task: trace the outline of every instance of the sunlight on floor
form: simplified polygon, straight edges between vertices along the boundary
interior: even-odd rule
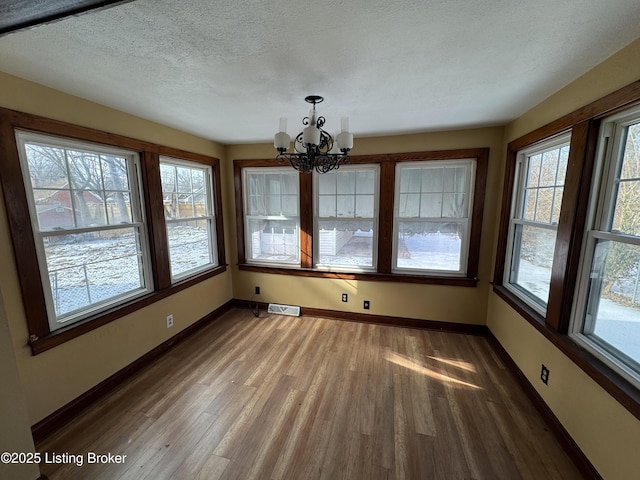
[[[431,369],[426,366],[422,365],[412,358],[402,354],[386,351],[383,357],[388,361],[439,381],[449,384],[466,387],[477,390],[483,390],[483,388],[473,384],[455,378],[447,374],[436,371]],[[441,359],[434,357],[429,357],[444,363],[453,362],[453,366],[471,371],[475,371],[472,365],[470,365],[465,362],[460,362]],[[455,365],[457,363],[463,364],[463,366]]]

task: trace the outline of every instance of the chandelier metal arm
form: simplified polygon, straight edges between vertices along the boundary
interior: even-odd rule
[[[276,160],[279,164],[288,161],[293,168],[303,173],[310,173],[314,170],[318,173],[326,173],[350,162],[348,154],[353,144],[353,135],[347,131],[348,127],[343,122],[343,131],[338,137],[338,142],[337,146],[341,146],[340,153],[334,150],[334,138],[322,128],[326,121],[325,117],[316,115],[316,104],[324,101],[323,97],[314,95],[306,97],[305,101],[314,105],[310,117],[304,117],[302,123],[306,128],[296,136],[294,141],[293,152],[287,153],[290,143],[290,138],[286,133],[286,118],[283,124],[281,119],[281,132],[276,134],[275,145],[278,152]],[[310,134],[305,137],[307,130]],[[308,143],[304,143],[306,137]]]

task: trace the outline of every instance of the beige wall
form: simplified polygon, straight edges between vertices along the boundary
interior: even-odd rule
[[[27,412],[16,363],[3,301],[0,294],[0,386],[0,446],[0,452],[34,453],[35,449],[31,435]],[[40,474],[38,466],[34,464],[5,464],[0,461],[0,478],[16,480],[35,480]]]
[[[21,379],[30,423],[35,423],[61,407],[232,298],[231,275],[229,271],[207,280],[55,348],[33,357],[27,344],[28,333],[7,223],[6,207],[0,198],[0,293],[3,297]],[[221,145],[190,135],[4,74],[0,74],[0,106],[94,128],[193,152],[222,158],[224,150]],[[166,329],[165,318],[170,313],[174,314],[175,326],[171,329]],[[227,165],[222,162],[223,177]],[[223,196],[227,186],[223,185]]]
[[[579,446],[605,479],[622,479],[637,478],[640,467],[640,457],[637,450],[640,445],[640,422],[606,392],[494,293],[489,293],[487,325],[547,403]],[[506,131],[506,141],[512,140],[608,94],[624,86],[640,79],[640,39],[633,43],[507,126]],[[550,370],[549,386],[545,386],[539,379],[540,366],[543,362]]]
[[[487,193],[484,204],[486,214],[483,223],[478,287],[470,288],[404,283],[400,281],[380,282],[312,278],[265,274],[238,270],[235,230],[231,234],[233,239],[230,259],[234,266],[233,275],[234,298],[249,299],[254,291],[254,286],[261,286],[259,301],[299,305],[307,307],[450,322],[481,324],[485,322],[486,302],[489,284],[492,238],[495,218],[492,213],[496,210],[498,201],[500,165],[502,156],[503,129],[499,127],[387,137],[359,138],[352,154],[378,154],[465,148],[490,147]],[[276,152],[271,144],[227,146],[226,155],[228,162],[237,159],[274,158]],[[371,309],[365,312],[362,307],[365,298],[371,301]],[[340,296],[343,292],[349,294],[349,303],[343,303]],[[227,181],[231,184],[233,172],[229,168]],[[234,198],[226,197],[227,205],[235,204]]]

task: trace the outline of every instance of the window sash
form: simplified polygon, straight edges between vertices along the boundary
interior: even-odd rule
[[[609,257],[615,247],[640,247],[640,235],[631,234],[613,230],[614,218],[618,201],[620,179],[624,158],[626,138],[628,127],[640,123],[640,106],[602,120],[593,190],[596,192],[589,207],[585,239],[582,249],[581,261],[578,276],[577,294],[575,295],[569,332],[571,338],[640,389],[640,354],[634,359],[622,349],[629,349],[629,344],[621,345],[620,338],[639,333],[629,329],[619,338],[619,324],[616,331],[612,330],[613,324],[607,327],[607,320],[619,321],[625,316],[626,308],[608,293],[604,293],[605,273],[609,263]],[[606,307],[618,309],[608,314],[608,318],[600,318],[601,308]],[[635,264],[636,282],[640,282],[640,259]],[[632,303],[638,296],[639,285],[631,286],[633,292]],[[610,247],[599,253],[599,246],[609,242]],[[623,270],[619,270],[614,282],[618,284]],[[602,322],[602,331],[598,334],[598,322]],[[629,271],[625,275],[630,274],[633,278],[633,272]],[[626,177],[625,182],[633,179]],[[603,304],[606,299],[609,304]]]
[[[506,255],[504,266],[504,286],[542,316],[546,314],[551,281],[551,272],[555,251],[555,241],[569,153],[571,133],[569,132],[536,143],[519,151],[517,155],[508,231]],[[525,232],[540,232],[549,238],[552,250],[546,259],[549,263],[548,267],[548,282],[545,274],[540,270],[546,266],[527,261],[529,266],[525,267],[522,254],[527,244],[524,239]],[[552,173],[543,173],[543,164],[548,153],[558,151],[558,158]],[[551,190],[547,215],[539,215],[540,190]],[[521,270],[526,267],[529,272],[529,287],[521,282]],[[527,249],[545,262],[544,251]],[[533,204],[529,202],[531,194],[535,194]],[[537,291],[544,293],[545,298],[541,298]]]
[[[140,173],[140,164],[137,152],[48,135],[16,130],[16,139],[36,247],[36,251],[50,332],[130,300],[141,296],[153,290],[148,242],[142,204],[142,192],[138,181]],[[27,145],[36,145],[65,151],[66,166],[64,172],[70,192],[74,192],[73,180],[70,176],[67,151],[85,153],[90,156],[98,156],[98,161],[102,163],[101,156],[116,156],[125,160],[127,167],[127,178],[128,190],[120,190],[129,196],[131,219],[120,223],[91,225],[77,225],[74,209],[74,225],[48,229],[41,228],[27,153]],[[77,289],[77,295],[86,295],[88,302],[81,306],[58,313],[60,303],[57,275],[51,275],[60,271],[48,258],[45,243],[50,243],[49,239],[64,238],[62,236],[104,234],[118,230],[132,230],[134,239],[138,286],[122,292],[94,301],[91,293],[92,289],[86,267],[98,262],[84,262],[80,265],[73,264],[65,268],[81,269],[79,283],[68,287]],[[100,192],[106,192],[103,173],[101,169]],[[73,197],[70,193],[71,208],[75,208],[73,202]],[[76,254],[74,261],[80,259]],[[53,187],[48,190],[57,191]],[[84,289],[80,285],[84,282]]]
[[[396,164],[396,176],[393,226],[392,255],[392,273],[442,276],[465,276],[468,266],[471,213],[473,209],[473,202],[476,167],[476,159],[464,159],[460,160],[447,160],[411,162],[404,162]],[[459,268],[454,270],[438,268],[404,266],[400,265],[399,257],[400,253],[400,223],[446,223],[462,225],[464,234],[460,239],[459,258]],[[419,188],[415,185],[402,185],[402,174],[403,170],[417,169],[426,172],[430,170],[445,169],[454,169],[464,167],[466,177],[461,192],[458,184],[448,188],[443,178],[441,188],[423,189],[422,182]],[[417,215],[411,216],[401,215],[400,200],[402,195],[410,195],[413,194],[420,194],[420,210]],[[440,210],[440,216],[422,216],[423,195],[442,195],[442,204]],[[463,205],[460,209],[460,216],[444,216],[444,198],[446,194],[455,195],[464,195]]]
[[[378,164],[344,165],[338,170],[324,175],[321,180],[320,175],[314,175],[313,181],[314,235],[314,251],[313,255],[315,267],[321,270],[329,270],[336,268],[342,271],[377,271],[379,196],[380,169]],[[371,251],[370,262],[361,263],[352,255],[353,262],[336,260],[323,262],[321,257],[322,251],[321,241],[327,234],[321,235],[321,224],[330,222],[338,225],[342,225],[371,222]],[[358,197],[373,196],[372,216],[358,216]],[[339,209],[338,205],[339,197],[352,197],[354,208],[352,216],[339,216]],[[362,192],[358,191],[358,173],[371,172],[374,176],[371,190],[367,189]],[[321,201],[332,197],[335,201],[335,216],[321,216]],[[346,173],[353,173],[354,179],[353,191],[347,192],[341,190],[340,184],[345,182],[339,179]],[[336,177],[336,188],[330,191],[324,191],[319,184],[327,178],[332,178]],[[342,243],[345,239],[340,240],[336,233],[334,242]],[[327,257],[336,257],[337,252],[332,255],[328,253]]]
[[[168,251],[170,264],[171,280],[174,283],[201,272],[217,266],[217,261],[215,208],[213,196],[213,172],[210,166],[170,157],[160,156],[160,170],[164,166],[174,169],[172,175],[174,181],[170,192],[164,190],[168,182],[162,180],[163,200],[170,196],[172,202],[177,200],[177,216],[170,216],[166,205],[164,209],[164,215],[167,233]],[[186,224],[202,222],[206,222],[206,249],[193,249],[188,251],[189,255],[203,256],[206,250],[207,260],[203,262],[193,261],[193,257],[189,257],[183,260],[185,255],[177,253],[178,247],[196,243],[192,242],[172,244],[172,227]],[[180,191],[178,169],[189,171],[189,180],[192,192]],[[191,214],[184,215],[180,207],[180,196],[190,194]],[[202,193],[197,193],[193,186],[194,171],[202,173]],[[198,215],[195,197],[204,194],[204,211]],[[193,264],[193,266],[182,269],[184,262]]]
[[[244,210],[245,214],[244,219],[246,262],[255,264],[268,265],[300,266],[300,245],[299,186],[297,182],[297,174],[287,167],[253,167],[242,169],[243,194]],[[296,181],[293,193],[289,189],[292,185],[285,185],[282,179],[277,194],[269,192],[252,192],[248,179],[250,175],[274,175],[276,174],[295,175]],[[268,211],[268,207],[264,197],[278,197],[280,215],[264,214],[256,214],[251,212],[251,197],[263,196],[264,212]],[[253,232],[251,227],[258,222],[271,222],[274,226],[280,224],[293,225],[293,232],[287,232],[284,226],[279,234],[275,231],[256,236],[256,231],[263,231],[263,227]],[[298,215],[284,215],[282,211],[282,197],[294,197]],[[269,249],[275,250],[265,254],[268,258],[258,258],[258,247],[254,248],[255,242],[258,242],[261,248],[263,244]],[[275,248],[273,241],[278,234],[282,239]],[[295,243],[290,243],[289,239],[295,239]]]

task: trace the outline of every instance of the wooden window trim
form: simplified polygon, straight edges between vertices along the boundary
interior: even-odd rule
[[[226,271],[222,209],[220,159],[117,135],[0,107],[0,177],[19,280],[32,353],[38,354],[142,308],[166,297]],[[32,227],[15,135],[16,128],[44,134],[133,150],[140,153],[143,197],[150,248],[151,269],[154,285],[153,292],[94,315],[51,333],[48,325],[46,308],[38,261],[35,255],[35,239]],[[171,284],[166,229],[163,210],[153,206],[162,205],[162,196],[159,163],[159,155],[164,155],[208,165],[212,167],[218,250],[218,266]]]
[[[262,266],[246,263],[242,169],[246,168],[259,167],[275,167],[282,166],[272,159],[256,159],[234,160],[235,205],[238,245],[238,263],[241,270],[309,277],[351,279],[371,281],[397,281],[416,283],[476,287],[477,280],[483,212],[488,166],[489,148],[467,149],[373,155],[350,156],[351,164],[380,164],[378,263],[377,272],[358,272],[317,270],[313,268],[313,196],[311,175],[300,174],[300,189],[301,267]],[[391,273],[392,259],[393,219],[395,187],[395,165],[400,162],[450,160],[472,158],[476,160],[473,210],[470,218],[471,222],[467,272],[466,277],[413,274]]]
[[[510,142],[507,146],[505,172],[497,248],[493,282],[493,291],[542,334],[639,420],[640,418],[640,391],[615,371],[570,339],[567,334],[576,286],[588,207],[590,198],[600,121],[602,118],[640,103],[640,84],[639,80]],[[536,312],[523,301],[504,287],[504,274],[510,212],[514,186],[517,152],[533,144],[571,129],[572,133],[566,180],[558,228],[551,278],[550,294],[545,317]]]

